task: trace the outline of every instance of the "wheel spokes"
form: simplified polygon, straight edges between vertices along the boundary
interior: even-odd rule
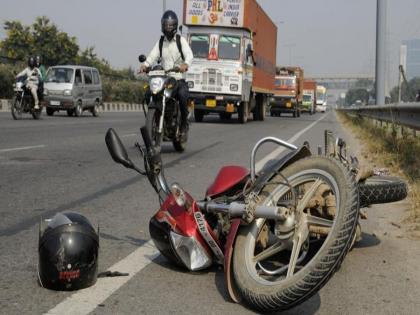
[[[314,183],[305,193],[303,197],[300,201],[297,208],[297,213],[301,213],[306,207],[306,206],[308,203],[313,197],[318,188],[322,185],[323,181],[322,180],[318,178]]]
[[[259,262],[268,258],[286,249],[286,246],[284,242],[280,241],[279,241],[258,254],[253,259],[255,263]]]
[[[324,227],[331,228],[333,225],[333,220],[326,219],[314,216],[308,215],[306,217],[308,225],[312,225]]]
[[[303,244],[309,235],[308,226],[305,222],[301,222],[301,223],[293,239],[293,246],[290,258],[289,265],[287,272],[286,278],[293,276],[296,266],[301,249]]]

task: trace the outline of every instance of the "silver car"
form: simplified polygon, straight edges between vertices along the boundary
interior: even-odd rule
[[[48,69],[46,77],[44,81],[44,104],[46,108],[47,115],[52,116],[56,111],[63,110],[67,111],[68,116],[73,116],[80,117],[84,110],[89,110],[94,117],[98,116],[98,108],[102,102],[102,85],[99,71],[95,68],[83,66],[65,65],[63,66],[55,66]]]

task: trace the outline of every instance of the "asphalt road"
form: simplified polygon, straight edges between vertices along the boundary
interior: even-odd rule
[[[121,261],[131,263],[132,272],[128,281],[104,294],[101,300],[95,295],[90,301],[100,301],[91,309],[93,314],[238,314],[245,314],[253,312],[230,301],[224,285],[223,270],[217,267],[198,273],[188,273],[170,266],[166,261],[151,250],[150,254],[135,260],[129,255],[149,246],[148,221],[158,207],[158,200],[147,180],[114,163],[109,156],[104,141],[105,132],[110,127],[116,128],[134,161],[138,155],[133,145],[139,138],[139,128],[144,122],[143,113],[103,113],[101,117],[94,118],[87,114],[80,118],[69,118],[63,113],[36,121],[30,118],[14,122],[9,113],[0,113],[0,314],[40,314],[65,306],[64,313],[74,313],[77,305],[72,304],[73,292],[56,292],[40,288],[37,282],[37,258],[38,224],[41,218],[48,218],[61,211],[76,211],[88,217],[94,225],[100,225],[100,246],[99,271],[105,270]],[[417,268],[420,255],[418,242],[406,239],[401,230],[390,223],[399,220],[408,205],[403,202],[396,205],[369,208],[369,221],[364,222],[364,240],[349,254],[340,270],[322,290],[308,301],[287,314],[418,314],[420,278]],[[179,183],[197,198],[201,198],[220,167],[235,164],[248,166],[250,152],[256,141],[265,136],[275,136],[285,140],[293,139],[298,146],[308,139],[314,152],[323,141],[323,131],[327,128],[342,135],[347,135],[337,122],[334,113],[312,115],[303,115],[299,120],[289,117],[269,118],[264,122],[250,122],[243,126],[236,123],[220,123],[216,116],[205,118],[205,122],[192,125],[187,152],[176,154],[169,143],[164,146],[164,160],[168,181]],[[109,288],[122,279],[98,279],[97,286],[102,288],[102,282],[109,282]],[[268,144],[259,159],[276,148]],[[81,291],[89,305],[89,296],[97,292]],[[308,128],[297,140],[294,135]]]

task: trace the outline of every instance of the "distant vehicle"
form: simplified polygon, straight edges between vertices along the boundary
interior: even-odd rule
[[[303,93],[303,97],[301,109],[301,112],[307,112],[311,115],[315,113],[316,95],[316,82],[312,80],[304,80]]]
[[[48,116],[52,116],[57,111],[66,110],[68,116],[74,116],[78,117],[82,115],[84,110],[89,110],[93,116],[97,117],[99,107],[102,102],[102,85],[99,71],[95,68],[82,66],[67,65],[63,66],[55,66],[48,69],[44,85],[44,92],[46,111]]]
[[[316,111],[319,112],[325,113],[327,109],[327,89],[323,86],[319,85],[317,86],[316,99]]]
[[[355,105],[356,106],[362,106],[363,104],[364,103],[360,100],[356,100]]]
[[[283,113],[291,113],[295,117],[300,117],[300,109],[303,98],[303,92],[304,72],[302,68],[298,67],[279,67],[276,72],[274,96],[270,98],[270,112],[271,116],[279,116]]]
[[[268,104],[268,98],[273,93],[276,56],[276,50],[277,28],[268,15],[255,0],[215,1],[189,0],[184,2],[184,24],[188,26],[187,36],[194,54],[194,59],[186,76],[192,102],[194,106],[194,114],[196,122],[201,122],[204,116],[211,113],[218,113],[221,119],[230,119],[233,114],[238,113],[238,119],[240,123],[246,123],[252,112],[254,120],[262,121],[265,117],[265,109]]]

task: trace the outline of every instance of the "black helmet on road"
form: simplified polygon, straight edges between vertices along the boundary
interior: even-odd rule
[[[82,215],[75,213],[58,213],[52,219],[41,222],[39,233],[39,246],[38,250],[39,254],[38,271],[39,283],[46,288],[56,290],[75,290],[88,287],[96,283],[97,277],[98,262],[99,240],[98,234],[87,219]]]
[[[166,37],[168,40],[172,40],[177,32],[178,26],[178,18],[175,12],[168,10],[163,15],[161,21],[162,28],[162,32]]]
[[[34,57],[32,56],[28,58],[28,67],[33,68],[36,66],[36,61]]]

